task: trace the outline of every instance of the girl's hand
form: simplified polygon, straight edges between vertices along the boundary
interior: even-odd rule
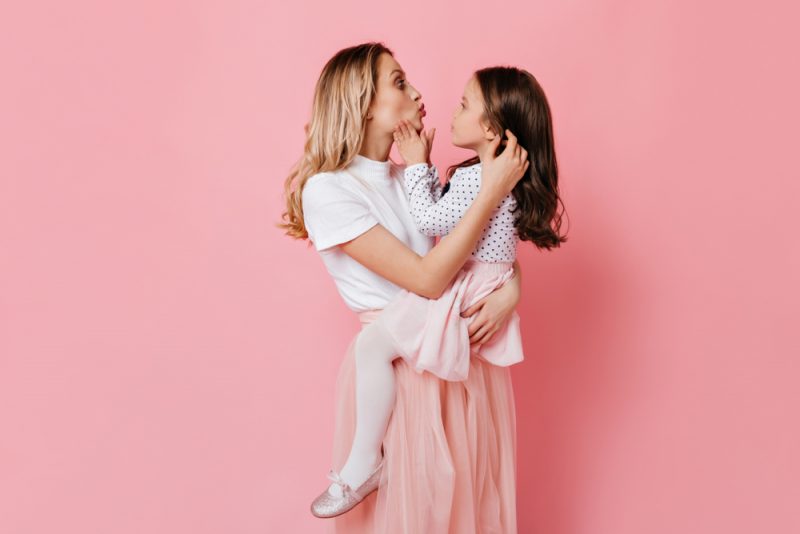
[[[492,337],[505,323],[514,311],[520,299],[521,291],[518,264],[515,263],[515,275],[505,284],[470,307],[461,314],[465,318],[477,314],[468,327],[470,342],[474,350],[479,350],[480,346],[490,341]]]
[[[395,128],[393,132],[394,139],[403,160],[408,166],[420,163],[428,163],[430,166],[430,154],[435,133],[435,128],[428,132],[423,130],[421,136],[406,120],[402,120]]]
[[[488,195],[493,204],[498,203],[511,192],[518,181],[523,177],[529,166],[527,150],[518,145],[516,136],[509,130],[505,130],[509,139],[503,151],[498,157],[494,155],[501,141],[501,136],[497,136],[485,147],[481,157],[482,166],[480,195]]]

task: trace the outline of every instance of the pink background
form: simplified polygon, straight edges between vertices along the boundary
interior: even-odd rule
[[[310,500],[325,487],[331,451],[333,379],[358,320],[344,306],[315,251],[275,230],[285,173],[300,153],[313,87],[324,62],[342,47],[373,39],[385,41],[425,97],[428,126],[438,127],[433,160],[443,166],[467,155],[449,144],[449,117],[473,69],[509,63],[527,68],[541,80],[553,108],[570,242],[549,255],[521,246],[524,295],[521,305],[527,360],[513,370],[519,422],[519,532],[558,534],[790,533],[800,531],[798,343],[798,141],[797,8],[768,1],[746,9],[727,2],[464,2],[446,7],[437,3],[297,2],[79,2],[16,2],[0,15],[0,131],[0,533],[316,533],[325,525],[307,512]]]

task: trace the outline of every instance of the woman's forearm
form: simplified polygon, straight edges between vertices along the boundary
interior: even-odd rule
[[[427,292],[435,297],[441,294],[472,253],[488,222],[490,217],[497,207],[491,198],[478,194],[475,200],[465,213],[462,219],[448,235],[441,239],[439,243],[421,259],[421,270],[426,280]]]

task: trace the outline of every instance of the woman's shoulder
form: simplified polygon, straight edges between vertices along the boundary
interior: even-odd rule
[[[346,193],[346,188],[343,187],[341,178],[337,172],[324,171],[316,173],[308,177],[302,189],[303,203],[320,201]]]
[[[355,181],[352,176],[343,169],[329,171],[322,171],[309,176],[305,183],[304,189],[310,187],[317,189],[344,188],[347,189],[352,187]]]
[[[342,170],[317,172],[309,177],[304,184],[301,196],[304,205],[325,205],[338,202],[363,202],[363,195],[356,180],[350,175]]]
[[[308,177],[305,184],[308,186],[313,184],[315,186],[320,186],[320,184],[328,184],[335,183],[341,181],[341,171],[320,171]]]

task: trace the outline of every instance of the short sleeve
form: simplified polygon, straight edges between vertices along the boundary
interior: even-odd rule
[[[355,192],[344,187],[332,176],[319,175],[309,179],[303,188],[302,201],[304,222],[310,238],[318,251],[352,240],[371,228],[379,222],[370,210],[367,201]]]

